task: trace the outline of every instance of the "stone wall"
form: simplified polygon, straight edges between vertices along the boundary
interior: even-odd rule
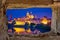
[[[60,3],[58,3],[57,8],[58,12],[57,13],[57,32],[59,32],[60,34]]]
[[[52,0],[16,0],[18,1],[14,0],[8,0],[7,3],[14,4],[12,3],[17,4],[15,3],[22,4],[20,3],[26,4],[30,4],[37,5],[48,4],[52,4]]]
[[[53,0],[59,2],[60,0]]]
[[[0,19],[2,14],[1,8],[2,0],[0,0]]]

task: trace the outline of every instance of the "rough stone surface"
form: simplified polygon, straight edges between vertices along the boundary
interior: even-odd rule
[[[52,4],[52,1],[54,0],[16,0],[18,1],[12,0],[8,0],[7,3],[14,3],[14,4],[18,3],[21,4],[19,3],[27,4],[31,4],[36,5],[41,4],[39,5],[44,4]]]

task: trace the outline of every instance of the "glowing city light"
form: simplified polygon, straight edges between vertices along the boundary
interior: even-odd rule
[[[41,23],[46,24],[48,24],[48,20],[47,19],[43,19],[41,22]]]
[[[14,30],[18,33],[24,32],[26,30],[23,28],[14,28]]]
[[[26,23],[21,21],[16,21],[16,24],[14,25],[24,25]]]

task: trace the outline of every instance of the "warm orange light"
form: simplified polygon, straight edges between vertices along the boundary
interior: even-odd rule
[[[24,28],[14,28],[14,31],[15,29],[17,33],[25,32],[25,30]],[[28,30],[26,30],[29,34],[31,31],[29,28]]]
[[[46,24],[48,24],[48,20],[47,19],[43,19],[41,22],[41,23]]]
[[[17,33],[24,32],[26,30],[23,28],[14,28],[14,31],[15,29]]]
[[[27,15],[25,15],[29,18],[32,18],[33,20],[34,16],[32,15],[30,15],[27,11]]]
[[[29,17],[33,19],[35,17],[32,15]]]
[[[30,21],[25,21],[28,22],[30,25],[31,21]]]
[[[28,19],[29,18],[33,19],[35,17],[32,15],[28,15]]]
[[[31,31],[32,30],[28,29],[27,32],[30,33]]]
[[[21,21],[16,21],[16,24],[14,25],[24,25],[26,23]]]

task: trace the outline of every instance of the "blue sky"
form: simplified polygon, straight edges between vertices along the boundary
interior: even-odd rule
[[[30,8],[22,9],[24,8],[15,9],[17,8],[13,9],[7,9],[6,11],[6,15],[9,21],[10,17],[9,19],[10,15],[12,15],[12,20],[14,18],[18,18],[26,16],[27,11],[28,12],[32,12],[32,14],[37,16],[38,18],[42,18],[43,16],[47,16],[49,18],[53,17],[52,16],[52,9],[50,8],[40,8],[34,7],[35,8]]]

